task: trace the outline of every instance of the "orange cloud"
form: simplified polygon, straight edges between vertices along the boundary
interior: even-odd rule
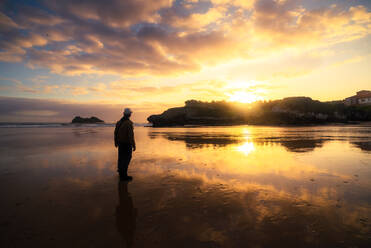
[[[124,75],[180,75],[185,72],[197,72],[209,66],[224,64],[237,59],[249,60],[268,56],[288,49],[307,50],[362,38],[370,34],[371,14],[365,6],[330,6],[313,9],[306,9],[296,0],[275,1],[271,0],[236,1],[213,0],[209,6],[201,1],[188,1],[182,4],[167,0],[153,1],[113,1],[109,4],[101,1],[67,1],[62,4],[58,1],[48,1],[46,6],[54,13],[38,10],[32,11],[28,8],[21,8],[17,17],[11,17],[1,12],[0,19],[1,32],[5,34],[1,41],[0,61],[24,62],[32,68],[40,67],[49,69],[54,73],[71,75],[95,73],[114,73]]]

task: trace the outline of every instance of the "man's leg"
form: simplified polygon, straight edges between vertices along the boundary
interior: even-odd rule
[[[123,169],[125,173],[124,175],[127,176],[128,167],[132,157],[132,146],[130,144],[126,144],[125,147],[125,154],[123,166]]]
[[[120,175],[120,177],[123,171],[124,157],[125,157],[124,154],[124,147],[120,144],[119,143],[118,150],[118,156],[117,171],[118,171]]]
[[[128,177],[127,172],[129,164],[131,160],[132,154],[132,146],[129,144],[121,144],[120,147],[121,147],[120,154],[120,165],[119,169],[120,177],[124,178]]]

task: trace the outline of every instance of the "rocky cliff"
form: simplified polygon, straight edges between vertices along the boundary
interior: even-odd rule
[[[314,100],[308,97],[291,97],[280,100],[260,102],[250,104],[243,104],[229,103],[224,101],[214,102],[204,102],[193,100],[186,101],[185,106],[169,109],[161,114],[148,116],[147,120],[155,127],[166,126],[205,125],[227,125],[250,124],[278,125],[283,124],[293,125],[300,124],[317,124],[333,122],[366,121],[371,121],[371,106],[347,107],[341,101],[327,102],[322,102]]]

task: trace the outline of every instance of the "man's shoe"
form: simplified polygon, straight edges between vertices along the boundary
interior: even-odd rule
[[[131,176],[120,176],[120,180],[123,181],[129,181],[133,179]]]

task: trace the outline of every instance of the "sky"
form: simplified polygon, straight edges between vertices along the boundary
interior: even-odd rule
[[[134,122],[145,122],[149,115],[158,114],[171,107],[182,106],[186,100],[194,99],[204,101],[221,100],[243,102],[280,99],[291,96],[307,96],[320,101],[339,100],[355,94],[359,90],[371,90],[371,1],[367,0],[155,0],[76,0],[2,1],[0,3],[0,122],[69,122],[75,115],[88,116],[95,115],[110,123],[120,118],[124,107],[132,107]]]

